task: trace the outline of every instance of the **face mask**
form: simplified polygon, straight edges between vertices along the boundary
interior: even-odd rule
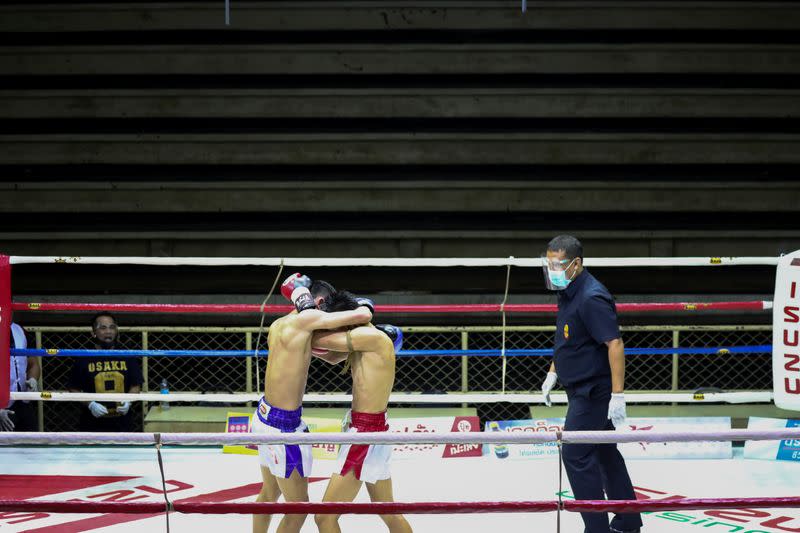
[[[551,283],[555,288],[560,289],[564,289],[571,283],[572,279],[567,278],[566,273],[574,261],[574,258],[567,266],[564,270],[553,270],[548,268],[548,277]]]
[[[558,288],[563,289],[567,287],[571,281],[570,279],[567,279],[565,271],[557,271],[548,269],[548,276],[551,283],[554,287]]]

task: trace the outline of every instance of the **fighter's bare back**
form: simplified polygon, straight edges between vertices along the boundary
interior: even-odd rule
[[[301,404],[306,385],[311,355],[310,343],[313,331],[305,330],[298,321],[299,314],[295,311],[278,319],[271,325],[268,339],[269,353],[264,383],[265,389],[264,394],[267,401],[270,405],[287,410],[296,410]]]

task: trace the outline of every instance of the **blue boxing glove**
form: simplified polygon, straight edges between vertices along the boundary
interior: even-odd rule
[[[379,330],[386,334],[393,342],[394,348],[395,353],[399,352],[402,348],[403,344],[403,334],[401,329],[395,326],[387,324],[379,324],[374,327]]]
[[[362,297],[359,297],[355,299],[359,306],[364,306],[368,308],[373,316],[375,315],[374,303],[371,299]]]

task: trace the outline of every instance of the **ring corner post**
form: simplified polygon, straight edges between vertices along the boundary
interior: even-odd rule
[[[11,266],[9,256],[0,255],[0,408],[4,408],[9,403],[10,395],[10,332],[12,316],[11,299]]]
[[[778,262],[773,303],[773,396],[775,405],[782,409],[800,411],[800,250],[781,257]]]

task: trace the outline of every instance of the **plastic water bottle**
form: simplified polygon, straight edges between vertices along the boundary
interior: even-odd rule
[[[160,385],[160,394],[169,394],[168,382],[166,378],[162,378]],[[167,401],[160,401],[160,407],[162,411],[170,409],[170,403]]]

